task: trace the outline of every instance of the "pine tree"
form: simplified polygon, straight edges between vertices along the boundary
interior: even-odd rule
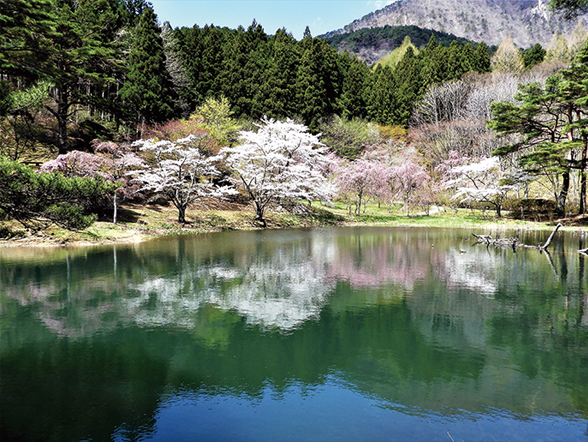
[[[580,157],[577,168],[580,170],[580,213],[585,214],[587,209],[586,205],[587,183],[588,149],[588,41],[577,55],[575,61],[570,67],[561,72],[562,78],[560,85],[560,92],[563,102],[568,105],[568,124],[566,128],[571,147],[577,148],[580,152],[579,157]]]
[[[489,54],[487,45],[483,42],[478,44],[475,53],[475,59],[472,69],[480,73],[485,73],[491,71],[491,60]]]
[[[271,55],[261,83],[256,101],[262,104],[263,114],[276,118],[285,118],[297,114],[296,101],[296,78],[300,55],[299,47],[296,41],[292,35],[287,33],[283,28],[276,32],[271,41]]]
[[[579,16],[588,12],[588,0],[551,0],[549,4],[552,9],[556,11],[563,14],[564,18],[571,19]]]
[[[448,48],[440,46],[436,46],[430,50],[423,51],[424,55],[420,56],[420,67],[422,82],[427,85],[434,84],[441,84],[446,78],[446,61]]]
[[[113,74],[118,68],[115,61],[119,59],[116,43],[116,34],[122,24],[117,10],[106,0],[54,0],[56,21],[54,34],[51,39],[53,48],[51,58],[54,68],[50,77],[54,87],[50,88],[53,104],[46,107],[57,120],[59,153],[63,154],[68,151],[67,123],[77,110],[74,105],[91,103],[95,97],[91,92],[93,86],[97,88],[114,81]]]
[[[413,52],[412,48],[409,47],[401,61],[396,67],[394,71],[395,83],[397,84],[396,99],[396,105],[391,110],[393,116],[391,121],[387,124],[406,125],[411,114],[414,105],[424,91],[424,86],[421,80],[420,71],[418,61]]]
[[[542,62],[545,58],[546,50],[538,43],[523,52],[523,61],[525,68],[529,68],[533,66]]]
[[[51,40],[55,35],[55,20],[53,4],[48,0],[3,0],[0,10],[0,73],[35,80],[41,78],[50,78],[57,73],[55,66],[52,62],[52,47]]]
[[[522,134],[519,142],[499,148],[494,154],[503,156],[515,153],[519,156],[519,162],[530,171],[548,176],[554,185],[554,190],[558,211],[563,214],[566,210],[566,203],[570,186],[571,171],[577,169],[582,173],[581,211],[585,213],[586,185],[585,175],[588,150],[587,140],[588,90],[588,48],[572,68],[563,71],[547,79],[544,87],[538,83],[519,85],[520,92],[514,97],[520,104],[505,102],[497,102],[490,105],[494,117],[488,122],[488,126],[500,134]]]
[[[379,64],[373,74],[366,90],[366,97],[365,97],[368,119],[382,125],[390,125],[395,124],[394,115],[394,110],[397,106],[397,99],[395,91],[397,87],[394,74],[392,70],[389,66],[382,67]]]
[[[366,84],[369,74],[369,70],[366,65],[355,57],[351,57],[346,52],[345,56],[349,58],[348,66],[343,83],[343,88],[339,103],[342,115],[347,118],[359,117],[364,119],[366,115],[366,105],[364,99]]]
[[[172,83],[166,67],[166,61],[163,42],[155,13],[151,7],[146,7],[133,33],[131,49],[128,62],[129,66],[125,82],[120,91],[121,98],[134,108],[138,124],[162,122],[171,116],[173,111],[169,104],[173,102],[171,89]]]
[[[317,131],[320,118],[329,115],[335,111],[338,98],[340,94],[341,82],[337,64],[334,52],[324,40],[316,38],[306,37],[302,42],[303,47],[306,47],[302,56],[298,71],[296,86],[297,92],[297,101],[302,118],[311,131]]]
[[[448,68],[449,76],[448,80],[455,79],[459,79],[465,73],[473,70],[472,64],[475,64],[475,53],[470,43],[466,43],[465,45],[461,45],[456,42],[453,49],[450,46],[449,51],[450,54],[448,64],[451,66]]]

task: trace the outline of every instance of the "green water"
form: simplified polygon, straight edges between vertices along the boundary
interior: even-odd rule
[[[373,228],[332,228],[311,230],[231,232],[191,237],[166,238],[139,244],[76,248],[0,248],[0,440],[5,441],[448,441],[588,441],[588,287],[585,258],[575,252],[587,244],[580,234],[559,234],[548,255],[531,249],[498,249],[472,245],[470,231]],[[527,244],[540,244],[548,234],[519,234]]]

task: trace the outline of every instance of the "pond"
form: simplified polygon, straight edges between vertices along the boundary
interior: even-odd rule
[[[0,249],[0,440],[5,441],[442,441],[588,441],[588,285],[585,258],[575,251],[586,246],[583,235],[559,232],[548,254],[531,249],[501,249],[472,244],[470,230],[378,228],[373,227],[237,232],[163,238],[143,243],[112,246]],[[527,244],[541,244],[550,233],[518,233]]]

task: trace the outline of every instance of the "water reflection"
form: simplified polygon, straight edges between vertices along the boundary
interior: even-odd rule
[[[471,245],[465,231],[363,228],[268,232],[235,232],[197,237],[170,238],[128,246],[56,249],[0,249],[1,438],[31,440],[175,439],[176,429],[184,427],[184,439],[264,440],[288,429],[294,441],[301,428],[331,422],[324,439],[377,440],[392,431],[400,439],[404,431],[419,424],[424,434],[412,440],[446,440],[446,433],[438,434],[439,422],[452,422],[473,440],[488,440],[454,418],[485,422],[490,433],[507,435],[509,426],[520,428],[522,441],[542,432],[540,419],[547,419],[551,428],[545,441],[583,433],[588,416],[588,300],[583,258],[577,256],[572,238],[554,244],[550,257],[533,250],[494,249]],[[245,427],[254,422],[258,430],[245,437]],[[226,419],[231,415],[239,423],[228,429]],[[276,409],[288,414],[291,423],[283,421]],[[189,408],[189,423],[178,424]],[[208,433],[194,433],[197,428],[209,428]],[[362,412],[363,425],[353,417]],[[526,239],[532,244],[542,242],[534,237]],[[174,422],[166,432],[164,422]],[[31,425],[33,417],[43,423]]]

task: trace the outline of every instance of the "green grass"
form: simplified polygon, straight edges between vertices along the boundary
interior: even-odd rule
[[[11,237],[0,238],[0,245],[55,245],[64,244],[122,242],[139,241],[158,236],[181,235],[234,230],[247,230],[263,228],[260,223],[254,221],[254,214],[250,207],[246,206],[233,210],[188,210],[186,217],[189,223],[183,224],[177,223],[177,212],[173,207],[159,206],[129,206],[124,209],[126,215],[117,225],[104,221],[98,222],[83,231],[74,232],[54,227],[37,235],[17,235],[12,231],[18,231],[18,226],[11,222],[4,222],[2,231],[11,233]],[[369,204],[360,216],[350,215],[347,207],[344,203],[336,202],[333,207],[328,207],[315,202],[306,214],[294,214],[282,211],[278,212],[266,212],[267,229],[302,228],[341,225],[351,225],[433,228],[453,228],[472,229],[484,233],[499,230],[552,230],[555,223],[524,221],[504,217],[499,219],[491,212],[474,211],[467,209],[447,209],[425,216],[422,209],[412,210],[413,215],[407,216],[404,208],[400,205],[393,206],[390,211],[386,205]],[[580,230],[582,227],[565,227],[564,230]]]

